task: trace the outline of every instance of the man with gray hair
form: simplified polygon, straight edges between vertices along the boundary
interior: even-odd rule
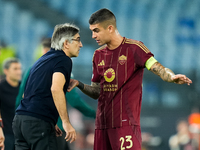
[[[16,150],[57,150],[56,135],[61,135],[61,131],[56,125],[59,114],[62,121],[63,127],[66,133],[65,141],[73,142],[76,138],[76,133],[69,120],[66,104],[65,94],[67,90],[69,84],[72,67],[72,62],[71,58],[79,56],[79,51],[82,46],[79,33],[79,28],[74,25],[66,23],[66,24],[57,25],[54,30],[51,42],[51,50],[37,60],[31,69],[26,85],[24,93],[24,97],[16,111],[15,117],[13,121],[13,129],[15,137],[15,146]]]
[[[22,72],[21,68],[21,64],[17,58],[9,58],[3,61],[3,71],[5,75],[5,79],[3,79],[0,83],[0,112],[1,110],[0,117],[1,115],[0,120],[0,147],[4,150],[4,146],[5,146],[5,150],[14,150],[14,135],[12,129],[12,123],[15,113],[15,108],[16,98],[19,90],[21,77]],[[4,140],[4,135],[5,137],[5,143]],[[3,126],[4,124],[4,128]]]

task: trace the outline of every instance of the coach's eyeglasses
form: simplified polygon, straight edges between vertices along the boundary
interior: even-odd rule
[[[79,36],[77,39],[71,39],[74,41],[81,42],[81,40]]]

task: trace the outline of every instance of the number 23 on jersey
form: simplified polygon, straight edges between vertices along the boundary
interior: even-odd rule
[[[123,150],[130,149],[133,145],[132,136],[130,135],[126,136],[124,137],[126,138],[122,137],[118,140],[121,142],[121,150]],[[128,142],[128,146],[126,143],[127,146],[124,146],[126,142],[127,144]]]

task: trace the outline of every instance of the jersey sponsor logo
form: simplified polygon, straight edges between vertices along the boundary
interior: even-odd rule
[[[104,66],[105,64],[103,59],[98,65],[99,66]]]
[[[125,64],[126,60],[127,62],[127,57],[123,55],[121,55],[118,60],[121,65]]]
[[[115,78],[115,72],[113,68],[110,68],[106,70],[104,74],[104,77],[107,82],[112,82]]]
[[[103,91],[108,92],[106,91],[113,92],[117,91],[118,88],[116,87],[118,87],[117,84],[104,84],[103,89]]]

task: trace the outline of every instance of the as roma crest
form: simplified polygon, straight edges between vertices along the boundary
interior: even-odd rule
[[[121,65],[125,64],[126,60],[127,62],[127,57],[123,55],[121,55],[118,60]]]

